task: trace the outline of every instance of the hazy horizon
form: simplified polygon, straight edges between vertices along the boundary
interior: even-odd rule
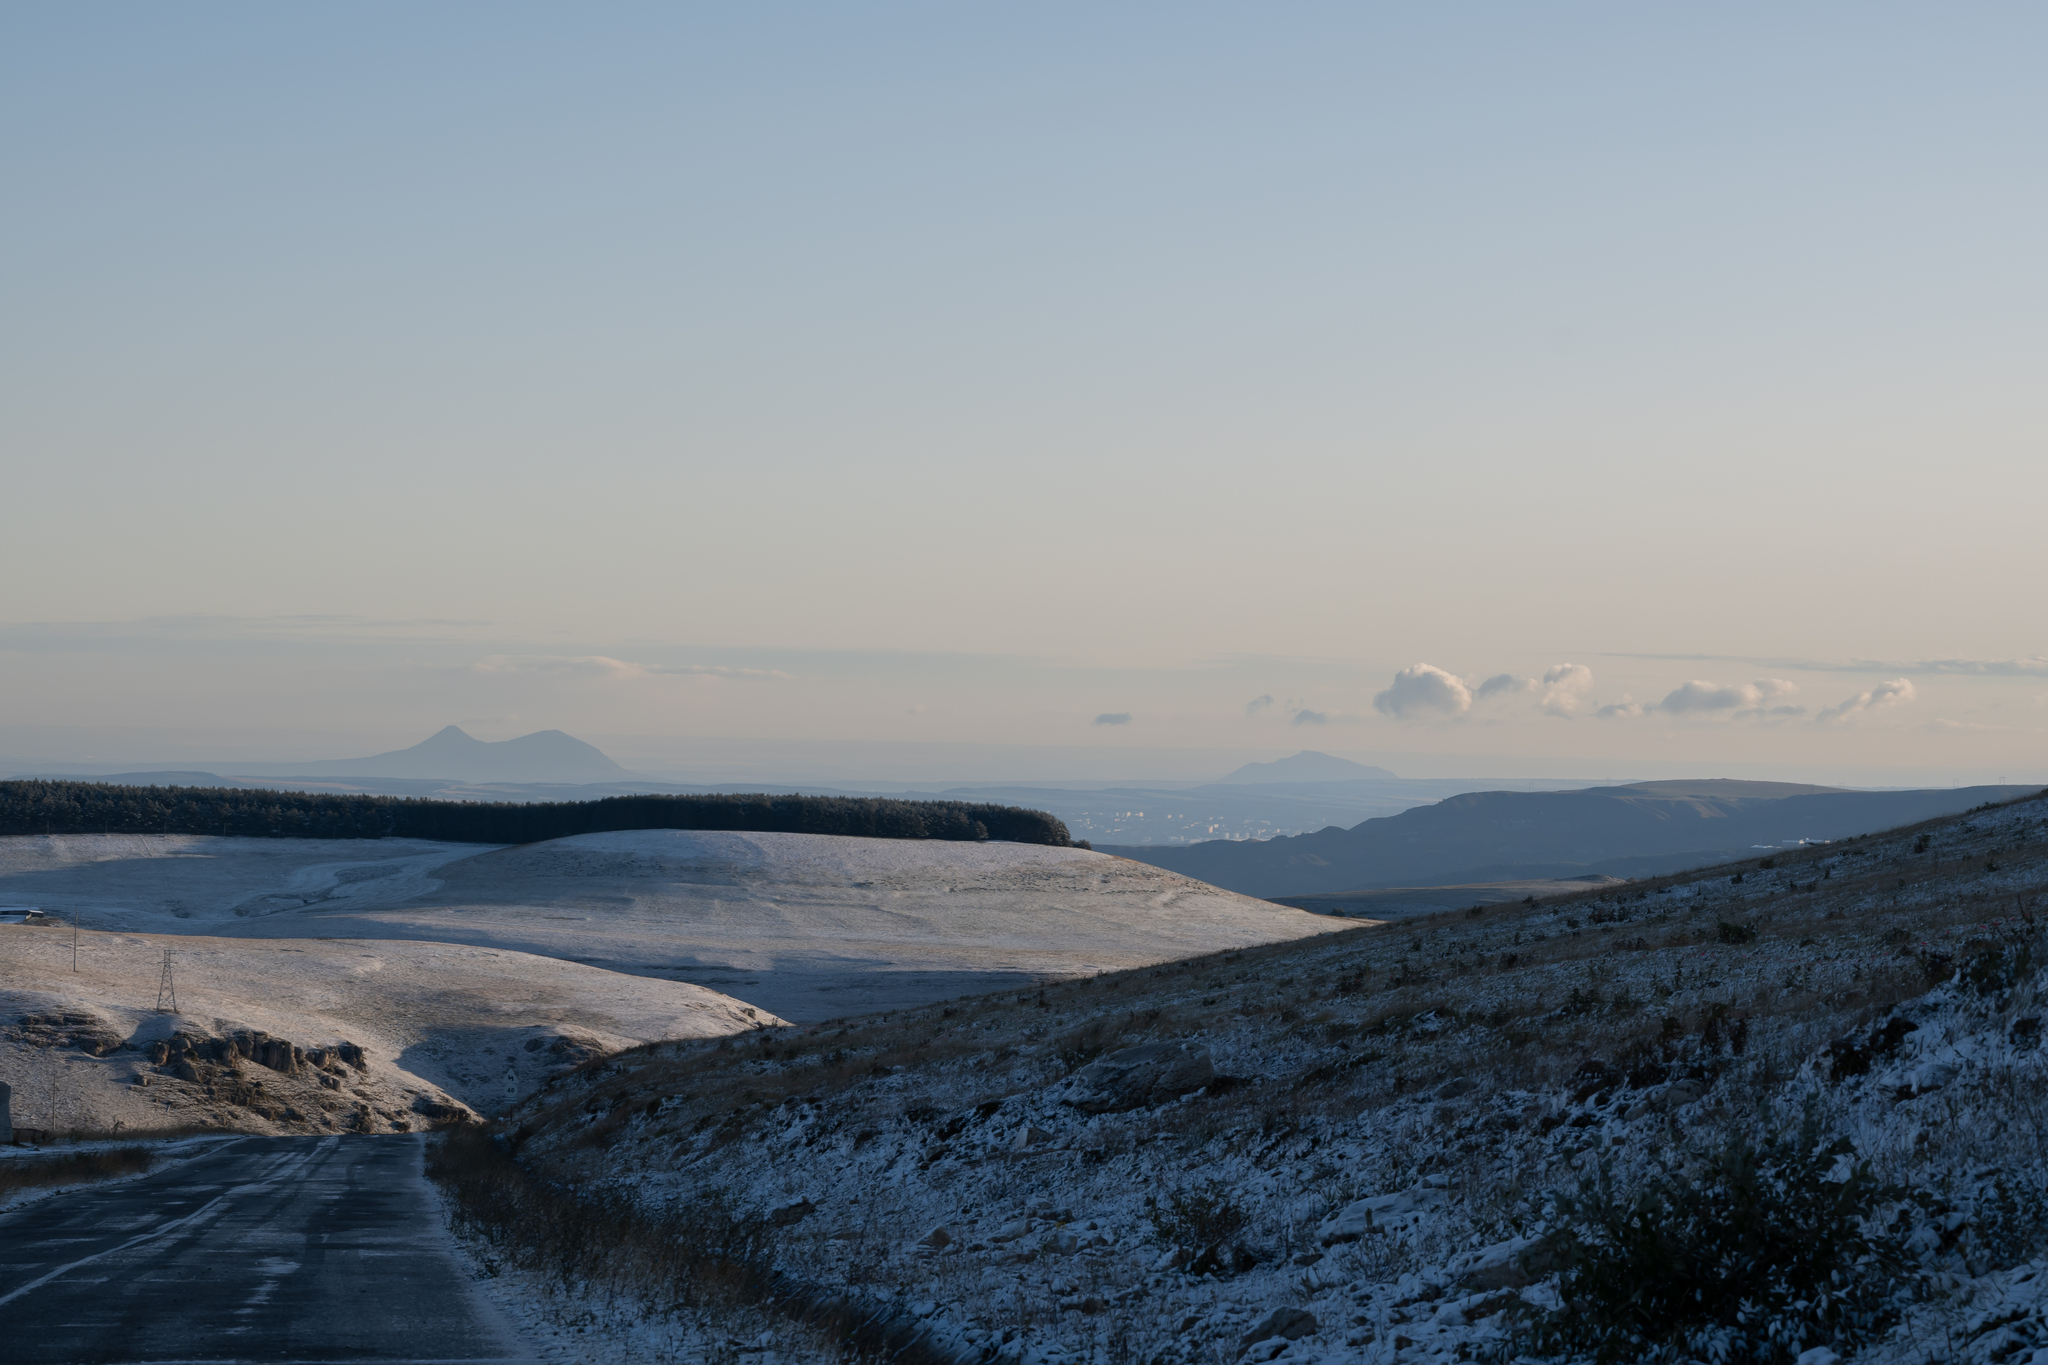
[[[753,737],[711,739],[638,735],[576,735],[623,765],[635,780],[682,784],[846,785],[885,788],[955,786],[1084,787],[1210,784],[1242,766],[1288,756],[1301,750],[1042,745],[864,741],[812,742]],[[195,767],[227,776],[296,776],[278,765],[327,763],[410,747],[428,736],[387,744],[368,736],[341,734],[254,735],[243,731],[72,731],[0,726],[0,774],[75,771],[81,776]],[[1988,770],[1755,762],[1619,760],[1600,765],[1562,755],[1521,756],[1407,751],[1348,751],[1312,750],[1390,770],[1400,780],[1530,780],[1635,782],[1660,778],[1742,778],[1864,789],[2048,782],[2048,769],[2022,767]],[[472,734],[490,740],[517,738],[519,734]]]
[[[1482,11],[1184,6],[571,11],[525,4],[316,12],[231,3],[201,12],[18,7],[0,21],[0,110],[11,128],[0,440],[12,513],[0,546],[0,763],[352,758],[412,744],[451,722],[486,740],[561,728],[640,771],[780,781],[1177,780],[1312,748],[1418,776],[1737,775],[1871,785],[2048,778],[2048,664],[2037,510],[2048,503],[2043,430],[2042,86],[2031,69],[2048,17],[2028,7]]]

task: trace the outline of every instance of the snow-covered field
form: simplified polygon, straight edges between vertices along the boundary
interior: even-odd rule
[[[1599,1227],[1567,1207],[1600,1179],[1621,1199],[1700,1188],[1718,1159],[1763,1175],[1755,1196],[1705,1197],[1702,1222],[1652,1212],[1638,1228],[1711,1240],[1749,1218],[1780,1233],[1748,1302],[1648,1319],[1654,1342],[1605,1337],[1610,1359],[2048,1363],[2048,1062],[2039,1046],[2048,962],[2034,917],[2048,880],[2048,803],[2035,798],[1908,830],[1538,904],[1467,911],[872,1019],[624,1054],[543,1091],[513,1114],[531,1170],[661,1211],[720,1193],[772,1221],[778,1265],[793,1279],[922,1321],[939,1350],[992,1362],[1389,1361],[1546,1355],[1534,1331],[1568,1295],[1585,1313],[1620,1301],[1562,1273],[1573,1231],[1600,1249]],[[1735,1283],[1650,1258],[1630,1268],[1626,1293]],[[1841,1252],[1815,1292],[1800,1291],[1785,1258]],[[740,1344],[804,1355],[816,1347],[793,1327],[756,1339]],[[612,1323],[620,1347],[661,1336],[658,1304],[634,1326]],[[671,1324],[687,1353],[726,1345],[697,1320]],[[1585,1337],[1547,1350],[1552,1359],[1590,1353]],[[1850,1211],[1814,1235],[1832,1199]]]
[[[1225,893],[1140,864],[1075,849],[789,835],[649,831],[590,835],[527,846],[143,836],[0,838],[0,904],[31,905],[83,926],[73,972],[71,924],[0,927],[0,1078],[15,1086],[15,1123],[46,1131],[136,1131],[214,1125],[259,1131],[378,1130],[436,1122],[464,1109],[491,1114],[577,1062],[653,1040],[714,1037],[792,1018],[815,1020],[1327,932],[1341,922]],[[164,948],[173,949],[179,1013],[155,1010]],[[179,1048],[207,1050],[177,1074]]]
[[[1044,846],[661,830],[596,834],[510,848],[407,842],[67,836],[0,839],[0,903],[35,904],[103,927],[246,938],[331,937],[420,940],[494,947],[709,987],[788,1020],[813,1021],[1328,932],[1342,925],[1107,855]]]
[[[72,933],[60,925],[0,927],[0,1077],[12,1085],[14,1124],[40,1130],[126,1133],[216,1125],[251,1131],[383,1130],[429,1124],[455,1108],[497,1112],[547,1078],[595,1056],[655,1040],[717,1036],[755,1027],[773,1017],[699,987],[638,977],[499,949],[409,941],[232,939],[84,931],[78,936],[75,971]],[[247,1039],[251,1045],[233,1056],[195,1058],[187,1078],[155,1050],[181,1034],[190,1039]],[[177,1012],[156,1011],[164,952],[171,949]],[[264,1039],[284,1041],[286,1049],[253,1047]]]

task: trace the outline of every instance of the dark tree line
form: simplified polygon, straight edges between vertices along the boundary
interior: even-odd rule
[[[618,796],[588,802],[478,803],[390,797],[311,794],[228,788],[142,787],[59,781],[0,781],[0,834],[169,833],[340,839],[399,837],[438,841],[519,844],[589,833],[646,829],[670,829],[805,833],[899,839],[998,840],[1068,847],[1072,841],[1063,822],[1045,812],[984,803],[755,794]]]

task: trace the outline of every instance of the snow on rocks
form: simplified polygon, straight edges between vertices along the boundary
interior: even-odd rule
[[[1174,1099],[1209,1086],[1217,1077],[1209,1049],[1185,1042],[1161,1042],[1121,1049],[1082,1068],[1074,1077],[1062,1102],[1088,1113],[1106,1113],[1133,1109]]]
[[[1413,1190],[1371,1197],[1353,1202],[1322,1223],[1317,1230],[1318,1241],[1324,1246],[1357,1241],[1369,1233],[1395,1228],[1412,1228],[1424,1221],[1430,1212],[1449,1203],[1449,1192],[1441,1188],[1419,1187]]]

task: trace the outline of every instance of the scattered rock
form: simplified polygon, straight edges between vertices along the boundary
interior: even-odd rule
[[[769,1220],[773,1226],[782,1227],[796,1224],[815,1211],[816,1205],[807,1198],[801,1198],[769,1210]],[[928,1244],[943,1246],[944,1242],[930,1243],[928,1238]],[[942,1230],[934,1235],[944,1235]]]
[[[52,1011],[23,1015],[20,1021],[20,1038],[28,1045],[42,1048],[73,1047],[95,1057],[105,1057],[125,1045],[122,1036],[97,1014],[81,1011]]]
[[[1479,1083],[1465,1077],[1458,1077],[1447,1082],[1437,1090],[1437,1098],[1444,1100],[1450,1100],[1472,1093],[1480,1088]]]
[[[919,1245],[940,1249],[952,1244],[953,1238],[945,1227],[937,1227],[920,1240]]]
[[[1187,1043],[1153,1043],[1119,1050],[1086,1066],[1076,1074],[1064,1102],[1089,1113],[1116,1112],[1165,1102],[1207,1087],[1216,1075],[1211,1055],[1205,1047]]]
[[[1683,1106],[1698,1101],[1706,1092],[1707,1086],[1698,1080],[1683,1079],[1670,1084],[1660,1095],[1661,1107],[1666,1109]]]
[[[1695,1102],[1706,1093],[1707,1086],[1698,1080],[1682,1079],[1655,1091],[1627,1109],[1622,1117],[1631,1121],[1653,1114],[1663,1113]]]
[[[1319,1325],[1314,1315],[1307,1310],[1293,1307],[1282,1307],[1275,1309],[1249,1329],[1238,1341],[1238,1354],[1245,1354],[1256,1344],[1277,1338],[1290,1341],[1316,1333]]]
[[[1033,1125],[1025,1124],[1019,1128],[1011,1143],[1012,1150],[1023,1151],[1051,1142],[1054,1135]]]
[[[1930,1061],[1914,1069],[1901,1084],[1900,1089],[1916,1094],[1925,1093],[1945,1086],[1953,1080],[1959,1070],[1955,1065],[1944,1061]]]

